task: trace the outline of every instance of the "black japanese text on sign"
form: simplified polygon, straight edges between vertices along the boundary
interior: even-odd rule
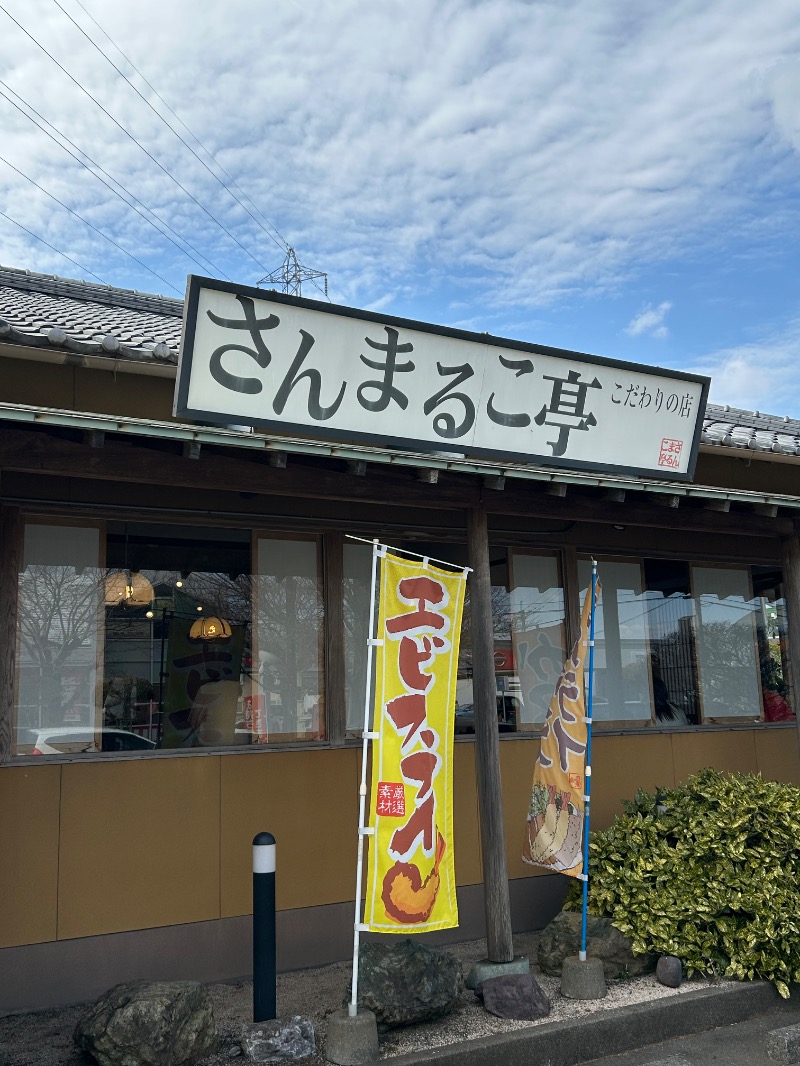
[[[686,479],[691,476],[709,381],[705,378],[436,327],[198,278],[190,278],[175,404],[175,415],[339,441],[397,444],[421,450],[438,449],[554,465],[650,472],[660,477]]]

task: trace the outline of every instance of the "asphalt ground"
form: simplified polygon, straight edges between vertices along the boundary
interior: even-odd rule
[[[800,1025],[800,1006],[791,1011],[781,1010],[771,1011],[739,1023],[723,1026],[699,1033],[661,1042],[635,1051],[590,1060],[588,1066],[717,1066],[776,1066],[776,1060],[769,1057],[767,1050],[767,1036],[770,1031],[790,1025]]]

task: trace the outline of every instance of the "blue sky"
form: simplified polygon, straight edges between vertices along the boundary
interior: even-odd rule
[[[183,293],[187,273],[219,275],[250,285],[282,261],[279,235],[295,247],[303,264],[328,272],[334,302],[649,364],[708,372],[714,402],[800,417],[800,11],[795,0],[678,0],[667,5],[643,0],[387,0],[378,4],[364,0],[196,1],[0,0],[0,93],[32,107],[95,162],[85,169],[0,96],[0,210],[81,264],[72,264],[0,215],[0,263],[69,276],[97,276],[107,283],[153,292]],[[90,173],[100,164],[111,186],[120,184],[197,250],[184,255]],[[202,166],[156,115],[178,124],[150,87],[156,89],[212,154]],[[214,179],[218,162],[250,198],[257,222]],[[115,247],[30,183],[30,178],[121,246]],[[68,15],[129,78],[155,111],[119,76]],[[12,20],[12,16],[65,66],[70,80]],[[90,18],[95,18],[141,73],[133,70]],[[105,115],[76,82],[103,104]]]

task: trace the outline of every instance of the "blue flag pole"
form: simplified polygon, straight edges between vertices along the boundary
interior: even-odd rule
[[[597,561],[592,559],[588,676],[586,711],[587,735],[585,778],[583,841],[583,861],[582,880],[583,884],[582,903],[581,942],[579,957],[580,961],[586,961],[587,950],[588,880],[591,787],[592,774],[591,765],[593,686],[596,592],[597,582]]]

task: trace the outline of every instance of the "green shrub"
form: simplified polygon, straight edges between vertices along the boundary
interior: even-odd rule
[[[633,940],[633,952],[677,955],[688,972],[741,979],[763,978],[772,981],[783,998],[789,995],[788,982],[800,981],[800,788],[747,775],[725,775],[707,768],[690,779],[685,787],[658,790],[653,796],[640,790],[611,827],[590,837],[589,908],[593,914],[609,916],[616,927]],[[580,906],[581,882],[572,885],[569,906]]]

